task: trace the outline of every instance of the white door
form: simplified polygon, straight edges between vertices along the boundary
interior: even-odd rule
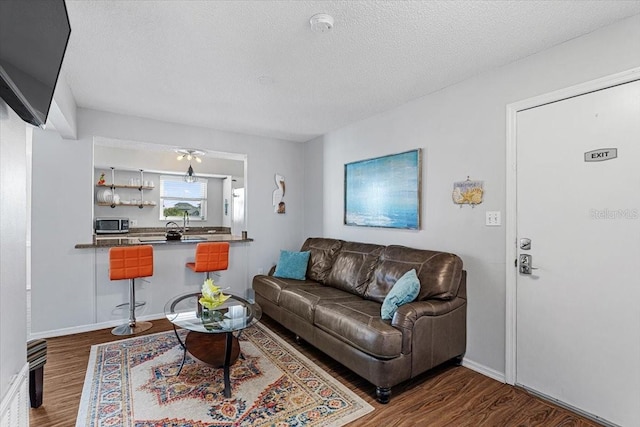
[[[531,239],[531,249],[518,249],[518,255],[532,255],[532,274],[518,274],[516,289],[516,383],[524,387],[616,425],[640,427],[640,80],[519,112],[517,116],[517,245],[523,237]],[[584,154],[599,149],[606,150],[588,155],[588,163]],[[602,160],[614,156],[613,149],[617,149],[617,158]]]

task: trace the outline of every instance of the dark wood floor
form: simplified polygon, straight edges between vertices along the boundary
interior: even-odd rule
[[[322,353],[305,343],[296,344],[293,335],[265,316],[262,321],[310,359],[375,407],[374,411],[353,422],[349,426],[573,426],[599,426],[594,423],[577,415],[532,396],[521,390],[494,380],[463,367],[444,366],[393,388],[391,402],[385,406],[376,402],[374,396],[374,387]],[[110,334],[110,329],[48,339],[48,360],[45,367],[44,402],[40,408],[30,410],[30,427],[69,427],[75,424],[91,345],[121,339]],[[157,320],[147,334],[171,330],[171,324],[165,320]]]

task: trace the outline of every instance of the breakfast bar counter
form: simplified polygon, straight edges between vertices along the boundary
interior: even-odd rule
[[[239,242],[250,242],[254,239],[244,237],[231,235],[228,231],[224,230],[208,229],[192,229],[183,234],[180,239],[172,240],[165,237],[164,229],[142,229],[123,234],[94,235],[93,243],[79,243],[75,245],[76,249],[104,248],[120,246],[128,246],[145,244],[156,245],[183,245],[204,242],[228,242],[231,244]]]

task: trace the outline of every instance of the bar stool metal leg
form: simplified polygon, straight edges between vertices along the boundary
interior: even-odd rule
[[[131,335],[145,331],[152,327],[152,323],[144,321],[136,322],[135,313],[136,304],[135,301],[135,279],[130,279],[129,300],[129,320],[128,324],[124,324],[115,328],[110,332],[114,335]]]

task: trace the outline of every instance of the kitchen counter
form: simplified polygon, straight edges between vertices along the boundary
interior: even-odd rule
[[[231,243],[240,242],[253,242],[252,238],[243,238],[239,236],[234,236],[227,232],[218,232],[221,230],[203,229],[193,229],[184,234],[180,240],[166,240],[164,229],[147,229],[132,229],[128,234],[113,234],[94,236],[94,242],[90,243],[79,243],[74,246],[77,249],[115,247],[116,246],[126,246],[146,244],[167,246],[168,245],[181,245],[194,244],[202,242],[227,242]]]

